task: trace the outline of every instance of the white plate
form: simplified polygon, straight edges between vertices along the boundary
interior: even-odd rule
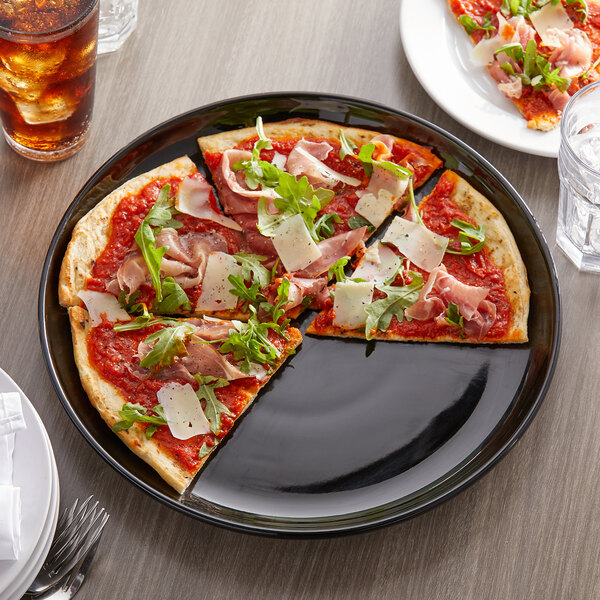
[[[21,550],[18,559],[13,561],[0,561],[0,597],[6,597],[5,593],[20,577],[34,559],[48,521],[51,516],[50,509],[54,476],[53,459],[44,426],[36,411],[16,384],[4,371],[0,369],[0,392],[17,392],[21,394],[22,407],[27,429],[16,431],[15,438],[13,483],[21,488],[22,519],[21,526]]]
[[[431,98],[447,113],[466,127],[492,141],[513,149],[545,157],[557,157],[559,144],[559,127],[547,133],[528,129],[525,120],[512,102],[501,93],[484,67],[473,64],[470,59],[472,43],[449,9],[446,0],[400,0],[400,34],[407,59],[415,75]]]

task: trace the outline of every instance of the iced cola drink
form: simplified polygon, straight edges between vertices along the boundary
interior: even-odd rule
[[[93,105],[98,25],[98,0],[0,0],[0,114],[6,139],[16,151],[29,158],[46,161],[63,159],[75,153],[84,143],[88,135]]]

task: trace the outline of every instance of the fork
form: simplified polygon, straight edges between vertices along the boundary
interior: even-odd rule
[[[85,563],[84,577],[95,552],[99,539],[109,517],[104,508],[99,506],[99,502],[92,503],[93,496],[89,496],[79,507],[79,500],[75,501],[73,505],[62,513],[58,522],[54,539],[42,568],[27,591],[30,596],[39,596],[51,588],[57,587],[66,577],[71,576],[67,582],[71,579],[76,580],[78,573]],[[83,580],[82,576],[77,589]]]

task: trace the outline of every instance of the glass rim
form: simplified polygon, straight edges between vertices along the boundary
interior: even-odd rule
[[[569,100],[564,110],[560,125],[560,132],[561,144],[559,150],[565,148],[570,157],[580,166],[596,177],[600,177],[600,170],[592,167],[586,162],[579,157],[573,148],[569,140],[566,130],[566,118],[576,100],[595,89],[600,88],[600,80],[587,85],[576,92]],[[600,116],[599,118],[599,125],[600,123]]]
[[[52,41],[69,32],[77,26],[85,24],[92,14],[94,10],[99,3],[99,0],[90,0],[89,3],[81,13],[77,17],[60,27],[53,29],[43,31],[27,32],[13,29],[0,25],[0,37],[6,36],[5,39],[18,42],[32,41],[35,43],[42,43]]]

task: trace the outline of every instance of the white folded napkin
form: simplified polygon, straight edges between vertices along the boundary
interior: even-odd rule
[[[10,433],[12,434],[0,435],[0,485],[12,485],[13,479],[13,454],[15,433]]]
[[[0,486],[0,560],[13,560],[18,558],[20,549],[21,509],[20,488],[12,486]]]
[[[20,394],[16,392],[8,392],[4,393],[0,393],[0,435],[9,434],[26,427],[22,411]]]

